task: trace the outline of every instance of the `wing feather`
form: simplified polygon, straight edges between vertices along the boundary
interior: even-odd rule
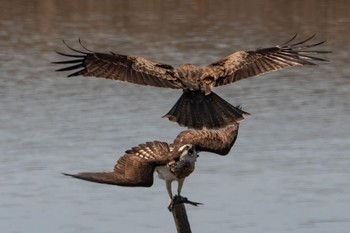
[[[75,178],[91,182],[107,184],[112,185],[124,186],[133,187],[148,187],[152,186],[153,182],[153,171],[152,174],[152,178],[150,175],[145,177],[149,178],[147,179],[135,179],[129,180],[127,179],[123,176],[117,173],[113,172],[82,172],[77,174],[72,174],[62,173],[65,175]]]
[[[140,57],[134,56],[129,56],[113,53],[98,53],[89,51],[87,52],[80,51],[69,46],[65,43],[67,47],[76,54],[69,54],[58,52],[57,53],[63,56],[77,58],[72,60],[53,62],[55,64],[63,64],[68,66],[55,70],[58,71],[67,71],[71,70],[76,71],[68,75],[68,77],[81,75],[84,76],[91,76],[122,81],[142,85],[148,85],[158,87],[164,87],[177,89],[184,88],[179,76],[177,74],[176,69],[169,65],[161,63]],[[77,71],[76,70],[80,68],[84,68]]]
[[[173,145],[178,145],[191,144],[195,145],[196,151],[201,151],[212,152],[221,155],[227,155],[234,144],[237,138],[238,134],[239,124],[233,124],[224,128],[218,129],[205,129],[199,130],[191,129],[181,132],[174,141]]]
[[[236,52],[228,56],[223,59],[208,66],[209,69],[213,69],[217,74],[214,86],[224,85],[235,82],[239,80],[290,67],[308,65],[316,65],[315,61],[328,61],[324,59],[317,57],[311,54],[317,54],[330,53],[329,51],[309,50],[308,49],[322,44],[326,41],[310,44],[304,44],[312,39],[314,35],[299,42],[292,43],[296,37],[296,34],[294,37],[284,44],[272,47],[260,49],[253,51],[242,51]]]
[[[156,141],[151,142],[147,142],[131,149],[125,152],[125,153],[117,162],[112,172],[84,172],[76,174],[64,174],[72,177],[92,182],[123,186],[137,187],[135,186],[150,187],[153,183],[153,176],[156,166],[165,165],[170,153],[170,149],[167,143]]]
[[[147,142],[134,147],[129,150],[125,151],[125,155],[122,156],[117,162],[114,169],[115,172],[124,174],[123,173],[127,170],[127,166],[130,161],[136,161],[136,163],[142,162],[143,163],[149,163],[153,165],[153,166],[157,166],[166,164],[170,151],[169,145],[166,142],[154,141],[152,142]]]

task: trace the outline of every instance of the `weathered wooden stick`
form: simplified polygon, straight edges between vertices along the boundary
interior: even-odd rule
[[[187,215],[184,203],[175,203],[171,210],[174,218],[175,223],[177,230],[178,233],[191,233],[191,230]]]

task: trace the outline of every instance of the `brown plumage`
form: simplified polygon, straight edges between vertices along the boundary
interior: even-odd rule
[[[153,174],[157,166],[163,166],[167,164],[171,158],[178,159],[179,157],[179,153],[172,153],[174,148],[169,146],[167,142],[153,141],[138,145],[138,146],[126,151],[124,155],[117,161],[113,172],[85,172],[70,176],[89,181],[114,185],[134,187],[132,186],[150,187],[153,183]]]
[[[187,144],[175,146],[159,141],[154,141],[152,142],[147,142],[129,150],[118,160],[113,172],[84,172],[76,174],[63,174],[65,175],[92,182],[123,186],[136,187],[148,187],[152,186],[153,182],[154,171],[157,171],[159,178],[165,180],[167,191],[171,200],[169,207],[171,209],[173,197],[171,185],[173,181],[178,181],[178,188],[177,192],[178,196],[181,196],[181,191],[185,178],[193,172],[198,155],[197,152],[192,144]],[[190,202],[196,205],[200,203]]]
[[[212,92],[206,95],[199,90],[196,91],[184,91],[183,93],[177,102],[172,108],[164,117],[168,117],[172,122],[177,122],[181,125],[186,126],[190,128],[197,129],[202,129],[206,128],[211,129],[216,129],[224,127],[228,125],[240,123],[243,120],[245,115],[250,115],[250,113],[243,111],[240,106],[233,106],[220,97],[216,93]]]
[[[158,173],[160,178],[165,180],[167,189],[170,199],[174,198],[173,197],[171,186],[172,181],[178,181],[177,195],[180,196],[183,183],[186,177],[190,175],[194,170],[197,157],[197,152],[204,151],[216,153],[222,155],[226,155],[230,151],[236,140],[238,132],[238,125],[230,125],[228,127],[216,130],[198,130],[190,129],[182,132],[177,136],[172,144],[158,141],[148,142],[145,143],[126,151],[124,155],[118,160],[112,172],[84,172],[76,174],[64,174],[72,177],[88,181],[114,185],[136,187],[149,187],[153,185],[154,170]]]
[[[179,89],[183,89],[184,93],[180,99],[170,111],[165,116],[181,125],[196,129],[209,128],[221,128],[233,123],[242,118],[244,114],[248,114],[231,105],[218,96],[212,94],[212,88],[215,87],[233,83],[239,80],[290,67],[308,65],[315,65],[314,61],[327,61],[314,55],[315,54],[326,53],[328,51],[310,50],[310,48],[323,44],[324,42],[305,44],[315,36],[312,36],[300,42],[292,43],[296,36],[285,43],[277,46],[249,51],[240,51],[229,55],[223,59],[204,67],[199,67],[189,64],[185,64],[177,68],[158,62],[135,56],[130,56],[113,53],[108,54],[104,53],[98,53],[88,50],[83,47],[86,51],[80,51],[67,46],[77,54],[68,54],[57,52],[61,55],[76,58],[68,61],[53,62],[57,64],[68,64],[69,66],[56,70],[61,71],[77,70],[68,76],[92,76],[115,80],[123,81],[136,84]],[[192,115],[195,111],[196,115]]]
[[[219,129],[207,129],[197,130],[191,129],[181,132],[175,139],[173,143],[174,145],[191,144],[195,145],[196,150],[199,152],[203,151],[215,153],[221,155],[227,155],[230,151],[236,141],[238,134],[239,124],[235,124]]]

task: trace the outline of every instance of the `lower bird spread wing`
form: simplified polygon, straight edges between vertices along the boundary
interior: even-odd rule
[[[174,141],[173,145],[194,144],[197,151],[203,151],[212,152],[221,155],[227,155],[234,144],[237,138],[238,134],[239,124],[236,124],[232,124],[224,128],[218,129],[204,129],[200,130],[190,129],[182,132],[178,135]]]
[[[55,64],[65,64],[69,66],[56,70],[57,71],[75,71],[67,76],[67,77],[80,75],[85,76],[92,76],[115,80],[123,81],[136,84],[153,86],[158,87],[177,88],[184,88],[175,70],[172,66],[143,58],[135,56],[129,56],[113,53],[99,53],[88,50],[82,45],[82,47],[87,51],[80,51],[71,47],[66,44],[68,48],[76,53],[73,54],[69,54],[58,52],[57,53],[66,57],[72,57],[72,60],[53,62]]]
[[[93,182],[109,184],[123,186],[139,186],[148,187],[152,186],[153,182],[153,174],[156,166],[165,165],[167,161],[169,155],[170,149],[167,143],[157,141],[153,141],[142,144],[129,150],[118,160],[113,172],[84,172],[72,175],[70,174],[64,174],[76,178]]]
[[[255,76],[289,67],[308,65],[316,65],[313,61],[326,61],[326,60],[315,56],[314,54],[329,53],[329,51],[310,50],[310,48],[323,44],[326,41],[310,44],[304,44],[312,39],[314,35],[300,42],[292,43],[292,41],[296,38],[296,34],[292,39],[282,45],[266,48],[258,49],[254,51],[240,51],[232,54],[219,61],[208,66],[209,69],[213,69],[217,74],[215,82],[215,86],[225,85],[243,79],[250,77]]]

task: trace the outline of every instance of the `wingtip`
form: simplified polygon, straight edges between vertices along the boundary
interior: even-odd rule
[[[62,173],[61,172],[62,175],[67,176],[73,178],[85,180],[89,180],[87,179],[83,176],[82,177],[81,173],[76,174]]]
[[[168,121],[177,122],[178,119],[174,116],[168,113],[161,117],[162,118],[167,118],[170,120]]]
[[[60,173],[65,176],[74,177],[75,175],[67,173]]]
[[[69,49],[72,51],[76,52],[77,53],[87,55],[88,53],[75,49],[71,46],[64,40],[62,40],[63,44]],[[86,49],[82,44],[80,39],[80,37],[78,41],[82,47],[83,48],[90,52],[90,50]],[[67,56],[66,54],[65,56]]]
[[[298,33],[295,33],[292,37],[292,38],[285,42],[281,45],[278,45],[278,47],[280,47],[284,46],[288,44],[292,41],[297,37]]]
[[[80,39],[82,38],[78,38],[78,41],[81,47],[90,53],[95,53],[93,51],[89,49],[84,45],[82,40]]]

